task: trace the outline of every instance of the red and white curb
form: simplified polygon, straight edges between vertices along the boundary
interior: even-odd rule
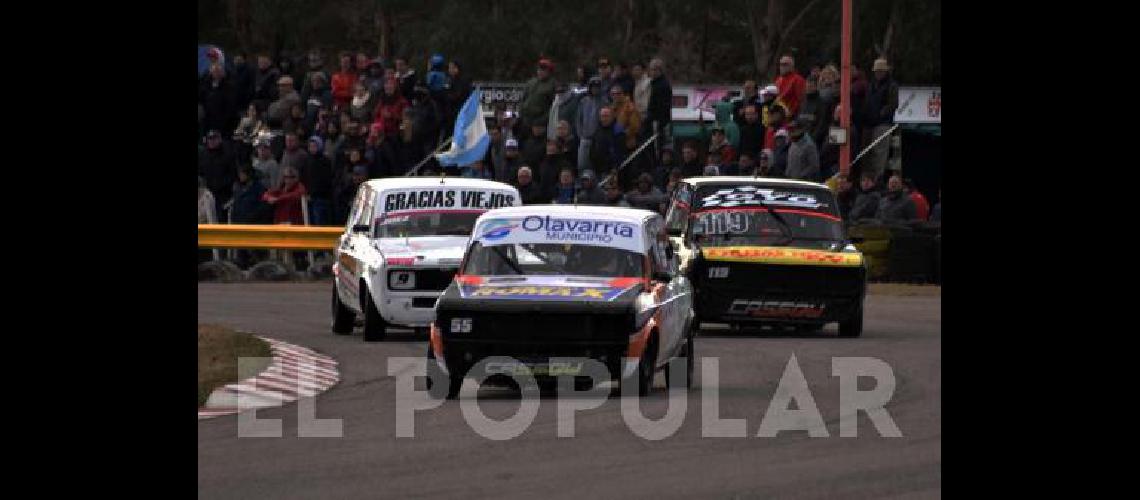
[[[215,389],[204,406],[198,409],[198,420],[236,413],[245,410],[280,406],[303,397],[311,397],[327,390],[340,381],[336,360],[307,348],[259,336],[263,340],[269,343],[272,353],[272,360],[269,366],[256,376]],[[239,408],[239,395],[242,402]]]

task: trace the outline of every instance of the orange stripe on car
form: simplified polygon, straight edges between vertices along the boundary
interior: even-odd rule
[[[434,321],[430,325],[430,340],[429,340],[431,347],[436,359],[441,360],[443,359],[443,349],[441,333],[438,326]]]

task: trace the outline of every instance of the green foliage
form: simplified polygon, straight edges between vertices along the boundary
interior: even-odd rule
[[[744,0],[711,0],[704,2],[681,0],[586,0],[574,1],[526,0],[325,0],[318,2],[299,0],[198,0],[199,42],[219,44],[228,50],[277,53],[283,51],[296,58],[313,48],[322,49],[329,64],[338,50],[362,50],[371,55],[379,54],[386,18],[391,52],[404,55],[422,72],[430,53],[439,52],[461,61],[469,75],[478,80],[521,81],[533,76],[536,60],[543,55],[555,60],[559,80],[572,79],[577,65],[592,62],[601,54],[615,61],[645,60],[659,55],[666,61],[668,75],[677,82],[737,82],[755,76],[756,62],[746,7],[751,3],[764,9],[782,5],[782,23],[789,23],[811,0],[770,0],[761,3]],[[905,83],[940,83],[941,0],[855,0],[853,61],[868,72],[884,41],[887,26],[895,9],[890,55],[897,77]],[[840,1],[825,0],[816,2],[776,46],[796,56],[799,70],[805,74],[811,65],[840,61]],[[246,5],[248,24],[243,33],[238,12]]]

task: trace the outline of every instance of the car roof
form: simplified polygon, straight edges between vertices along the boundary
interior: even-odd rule
[[[660,216],[657,212],[641,209],[587,205],[575,205],[553,204],[551,205],[528,205],[493,209],[486,212],[479,217],[477,224],[484,219],[508,217],[518,217],[532,215],[570,217],[588,217],[593,219],[610,220],[640,225],[647,221]]]
[[[512,186],[501,182],[482,179],[455,177],[416,177],[393,177],[369,180],[365,184],[374,190],[381,191],[397,189],[436,187],[495,189],[516,189]]]
[[[763,177],[741,176],[702,176],[698,177],[691,177],[682,179],[682,181],[697,187],[705,185],[720,184],[757,184],[766,186],[783,187],[805,187],[825,189],[829,189],[826,185],[813,182],[780,178]]]

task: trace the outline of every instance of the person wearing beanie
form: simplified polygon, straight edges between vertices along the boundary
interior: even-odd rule
[[[604,200],[602,205],[607,206],[629,208],[631,207],[625,196],[618,185],[617,179],[612,177],[603,183],[602,187],[604,195]]]
[[[809,132],[810,127],[806,120],[795,120],[789,129],[790,141],[788,149],[787,166],[785,173],[786,178],[817,182],[822,180],[818,150]]]
[[[314,225],[331,225],[332,215],[333,174],[331,163],[323,153],[324,145],[323,140],[317,136],[311,136],[308,141],[308,156],[300,170],[300,180],[307,190],[310,197],[310,222]]]
[[[874,78],[868,89],[863,104],[864,130],[861,147],[866,148],[875,140],[886,133],[893,123],[895,111],[898,106],[898,86],[889,73],[891,69],[886,59],[880,58],[874,62],[873,69]],[[889,157],[890,139],[881,140],[868,152],[863,164],[864,171],[872,173],[878,178],[886,169]]]
[[[437,53],[432,55],[429,61],[429,71],[426,77],[426,82],[430,93],[436,94],[444,91],[447,78],[444,67],[445,59],[442,54]]]
[[[520,201],[522,205],[544,204],[549,202],[549,198],[546,198],[538,183],[534,181],[533,170],[528,166],[524,165],[518,168],[515,180],[510,183],[517,188],[520,194]]]
[[[605,100],[601,85],[601,78],[592,75],[587,82],[588,93],[579,99],[577,113],[574,123],[575,130],[579,139],[578,158],[577,166],[581,170],[588,168],[590,164],[589,154],[593,137],[598,127],[599,121],[599,111],[605,104]]]
[[[763,177],[771,176],[772,155],[772,151],[768,149],[762,149],[757,158],[756,175]]]
[[[443,125],[445,130],[450,131],[454,129],[454,124],[458,114],[468,97],[472,91],[472,81],[462,70],[461,62],[453,58],[448,65],[448,82],[445,86],[444,95],[444,101],[446,105],[445,118]]]
[[[408,65],[406,57],[399,56],[394,59],[394,72],[400,83],[401,94],[408,100],[412,102],[417,84],[415,69]]]
[[[601,188],[596,185],[596,176],[592,170],[587,169],[582,171],[579,181],[579,187],[576,196],[576,201],[579,204],[594,205],[603,205],[605,202],[605,194]]]
[[[382,60],[378,57],[370,62],[364,75],[359,79],[365,86],[369,94],[378,95],[381,93],[384,80],[385,70]],[[405,99],[410,99],[410,96],[406,96]]]
[[[245,165],[238,169],[237,177],[233,189],[234,196],[230,215],[232,224],[263,224],[270,223],[268,206],[260,199],[267,189],[258,178],[257,171],[251,166]]]
[[[575,202],[575,197],[577,190],[574,180],[574,175],[572,169],[567,167],[559,171],[558,176],[558,181],[549,192],[552,196],[551,204],[571,204]]]
[[[520,108],[523,127],[529,128],[533,124],[546,124],[549,119],[549,114],[555,93],[555,81],[553,77],[554,65],[549,59],[539,59],[536,76],[527,82]]]
[[[408,103],[398,91],[398,81],[394,76],[385,80],[373,121],[373,128],[381,138],[395,137],[399,131],[400,123],[403,117],[404,109],[408,107]]]
[[[780,129],[774,135],[774,148],[772,148],[771,166],[770,173],[772,177],[786,177],[786,173],[789,147],[789,135],[786,129]]]
[[[643,173],[638,177],[635,189],[628,192],[625,196],[626,201],[634,208],[640,208],[661,213],[661,207],[667,200],[663,191],[653,185],[651,176],[647,173]]]

